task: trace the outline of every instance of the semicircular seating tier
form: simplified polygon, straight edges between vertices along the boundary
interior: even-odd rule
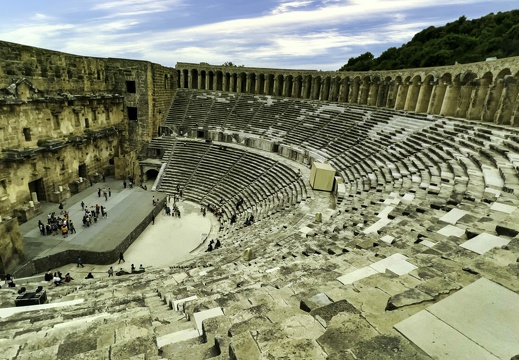
[[[163,136],[152,140],[149,146],[149,153],[153,153],[153,149],[158,150],[159,157],[162,152],[162,160],[166,165],[161,177],[157,190],[173,194],[177,192],[177,186],[183,190],[183,198],[207,206],[212,205],[223,210],[224,220],[230,219],[234,214],[253,213],[257,220],[289,205],[293,205],[300,202],[306,198],[306,187],[300,176],[291,168],[279,161],[244,149],[207,143],[200,141],[194,141],[167,136]],[[236,203],[243,198],[243,205],[236,207]]]
[[[256,153],[256,149],[163,136],[152,141],[148,149],[167,166],[159,190],[171,192],[182,182],[185,196],[202,204],[224,198],[228,214],[235,212],[235,200],[242,195],[249,205],[271,213],[239,231],[221,233],[222,247],[195,257],[168,269],[147,269],[145,273],[109,279],[106,275],[57,287],[44,285],[55,308],[37,309],[0,319],[0,333],[6,341],[3,355],[10,359],[47,358],[217,358],[248,359],[256,358],[367,359],[420,359],[443,358],[511,358],[519,353],[517,337],[519,244],[518,205],[519,133],[513,128],[446,118],[421,116],[382,109],[312,101],[203,91],[178,90],[165,124],[183,134],[201,126],[217,133],[229,133],[236,142],[247,144],[247,139],[262,139],[279,143],[279,155],[302,162],[306,160],[292,153],[305,150],[311,159],[331,161],[344,181],[346,192],[335,208],[329,206],[329,194],[309,190],[290,167],[269,154]],[[0,288],[0,301],[4,307],[13,300],[14,290]],[[315,221],[317,212],[322,213],[322,221]],[[270,184],[257,182],[253,178],[265,179]]]

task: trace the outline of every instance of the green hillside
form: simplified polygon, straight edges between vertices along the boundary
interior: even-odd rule
[[[490,57],[503,58],[513,56],[519,56],[519,9],[507,12],[492,13],[479,19],[469,20],[464,16],[455,21],[440,27],[432,26],[416,34],[411,41],[398,48],[392,47],[386,50],[376,59],[370,51],[350,59],[340,70],[345,71],[390,70],[408,68],[412,68],[451,65],[457,63],[468,63],[482,61]]]

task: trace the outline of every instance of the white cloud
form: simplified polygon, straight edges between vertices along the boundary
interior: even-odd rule
[[[218,20],[233,14],[232,9],[227,9],[222,17],[220,12],[214,11],[214,22],[202,19],[193,5],[190,9],[193,13],[186,18],[186,11],[178,12],[179,7],[185,8],[187,2],[183,0],[140,0],[102,1],[94,0],[94,11],[89,12],[82,18],[75,12],[74,21],[51,11],[52,17],[37,9],[36,15],[31,15],[31,21],[17,19],[16,25],[7,23],[0,24],[1,39],[62,51],[90,56],[121,57],[147,60],[171,66],[178,62],[206,62],[218,64],[228,61],[249,66],[261,66],[333,70],[346,63],[348,58],[375,49],[382,51],[391,46],[398,46],[407,41],[417,32],[431,25],[444,25],[451,14],[446,12],[446,17],[430,19],[427,7],[438,7],[456,4],[466,5],[489,0],[417,0],[413,1],[395,0],[298,0],[277,2],[278,6],[261,15],[224,21]],[[172,18],[171,27],[159,29],[156,18],[150,14],[162,11],[161,18]],[[182,18],[183,23],[192,19],[192,26],[175,28]],[[223,9],[223,2],[216,0],[210,4]],[[452,17],[456,18],[464,14],[457,13]],[[201,5],[205,10],[209,3]]]
[[[288,11],[292,8],[296,8],[305,7],[314,2],[310,0],[306,1],[294,1],[286,2],[282,3],[274,9],[271,13],[274,14],[278,14],[283,13]]]

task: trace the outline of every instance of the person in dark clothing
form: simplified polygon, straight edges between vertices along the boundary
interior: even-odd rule
[[[84,267],[84,265],[83,265],[81,257],[78,256],[77,261],[77,267]]]
[[[122,251],[121,253],[120,251],[119,258],[119,264],[122,262],[120,261],[125,262],[124,256]]]
[[[45,273],[44,278],[44,280],[47,281],[47,282],[52,280],[53,278],[53,274],[52,274],[50,269]]]
[[[93,279],[94,277],[92,273],[90,271],[87,276],[86,275],[85,279]]]
[[[221,247],[221,243],[219,239],[217,239],[217,240],[214,247],[216,249]]]

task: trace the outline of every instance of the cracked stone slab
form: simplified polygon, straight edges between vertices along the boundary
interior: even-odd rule
[[[395,325],[395,328],[434,358],[471,359],[509,359],[519,353],[519,299],[519,295],[504,287],[485,278],[481,278],[452,295],[403,321]]]
[[[390,311],[398,309],[407,306],[421,303],[427,301],[433,301],[434,299],[433,297],[415,288],[413,288],[405,291],[396,295],[389,297],[385,310]]]

